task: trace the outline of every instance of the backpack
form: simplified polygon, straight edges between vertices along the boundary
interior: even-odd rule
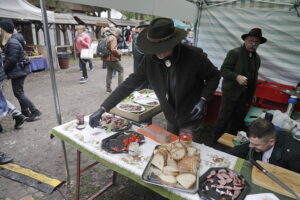
[[[104,36],[104,37],[100,39],[97,46],[97,50],[96,52],[99,57],[107,57],[109,56],[111,52],[110,51],[107,47],[108,40],[108,36]]]

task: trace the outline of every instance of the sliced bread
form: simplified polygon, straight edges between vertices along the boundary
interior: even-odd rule
[[[172,167],[174,166],[168,166],[168,165],[164,167],[162,171],[163,174],[166,175],[176,176],[180,173],[179,172],[178,168]]]
[[[170,153],[171,153],[171,158],[175,160],[176,161],[178,161],[182,159],[186,154],[186,149],[184,148],[173,148]]]
[[[190,189],[196,182],[196,176],[194,174],[188,173],[184,173],[179,175],[176,177],[177,182],[182,186],[187,189]]]
[[[158,153],[154,155],[152,161],[151,159],[151,164],[160,169],[161,171],[166,164],[166,160],[162,153]]]
[[[163,184],[167,185],[172,186],[176,185],[177,182],[175,176],[173,176],[161,174],[161,175],[158,176],[159,181]]]

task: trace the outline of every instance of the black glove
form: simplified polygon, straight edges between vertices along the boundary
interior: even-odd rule
[[[98,125],[99,127],[99,122],[102,115],[105,111],[105,109],[101,107],[101,108],[91,115],[90,114],[89,121],[89,125],[93,128],[97,127]]]
[[[191,112],[192,118],[191,116],[191,120],[201,119],[205,116],[207,108],[206,101],[207,100],[205,100],[201,98],[201,99],[194,107]]]

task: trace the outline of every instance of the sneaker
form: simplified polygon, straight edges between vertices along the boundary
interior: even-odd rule
[[[6,164],[13,161],[13,159],[7,156],[3,153],[3,154],[0,155],[0,164]]]
[[[107,88],[106,91],[107,92],[111,93],[112,91],[112,89],[111,88]]]
[[[88,78],[81,77],[83,78],[80,79],[80,84],[83,84],[87,82]]]
[[[31,113],[30,112],[29,110],[23,110],[21,111],[22,115],[24,115],[25,117],[29,117]]]
[[[32,122],[37,120],[41,118],[39,117],[43,114],[38,110],[31,112],[31,115],[25,120],[28,122]]]
[[[14,125],[15,129],[17,129],[21,128],[21,127],[25,121],[26,119],[26,117],[22,114],[21,114],[13,117],[15,121],[15,127]]]
[[[89,69],[91,70],[89,71],[94,71],[94,67],[93,67]]]
[[[2,125],[0,123],[0,133],[4,132],[3,131]]]

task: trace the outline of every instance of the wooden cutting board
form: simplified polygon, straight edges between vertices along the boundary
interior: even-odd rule
[[[261,166],[274,175],[287,185],[295,192],[300,196],[300,174],[271,164],[260,161],[257,161]],[[255,184],[268,189],[277,193],[288,196],[292,198],[296,198],[280,186],[256,167],[253,167],[252,172],[252,182]]]

